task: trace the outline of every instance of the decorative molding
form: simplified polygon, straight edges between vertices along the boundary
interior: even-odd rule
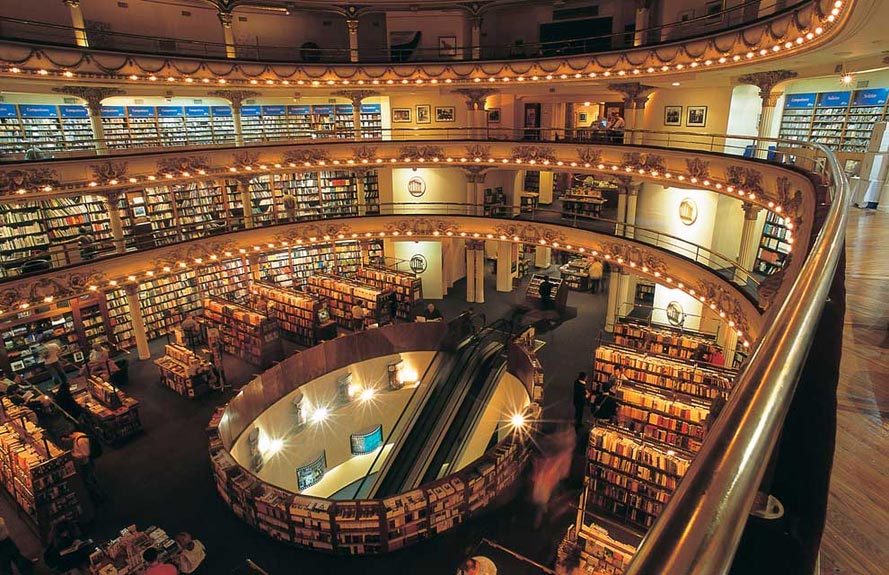
[[[377,155],[377,147],[373,146],[363,145],[362,146],[354,148],[353,149],[354,156],[356,160],[363,162],[368,162],[376,159]]]
[[[91,164],[90,168],[92,172],[94,181],[101,185],[110,184],[114,185],[125,179],[127,171],[128,162],[119,162],[110,160],[97,164]]]
[[[398,158],[403,160],[410,159],[417,159],[421,158],[430,159],[437,158],[441,159],[446,157],[446,154],[442,148],[437,146],[404,146],[399,149],[397,156]]]
[[[520,240],[531,243],[536,243],[542,240],[546,242],[564,242],[566,237],[563,232],[545,226],[524,222],[517,222],[513,223],[495,225],[494,230],[495,234],[514,238],[518,237]]]
[[[118,88],[104,87],[80,86],[63,86],[52,88],[54,92],[76,97],[85,100],[91,115],[96,116],[100,115],[102,102],[106,98],[127,94],[124,90]]]
[[[232,105],[239,114],[243,101],[259,96],[260,92],[245,90],[215,90],[208,93],[208,95],[222,98],[228,100]]]
[[[219,20],[222,27],[227,29],[231,29],[233,24],[233,14],[228,11],[219,11],[217,14]]]
[[[761,206],[747,202],[742,202],[742,209],[744,213],[744,220],[751,220],[755,221],[758,217],[763,208]]]
[[[485,251],[485,240],[466,239],[466,251]]]
[[[740,166],[728,166],[725,170],[727,183],[741,188],[745,191],[750,192],[763,193],[762,182],[763,177],[761,172],[752,168]]]
[[[308,242],[321,241],[328,241],[336,239],[345,239],[350,228],[341,222],[321,222],[311,222],[296,224],[288,227],[282,232],[275,235],[276,240],[298,245],[304,245]]]
[[[691,178],[696,178],[699,180],[705,180],[710,178],[710,171],[709,173],[710,162],[696,157],[694,158],[686,159],[687,175]]]
[[[484,166],[466,166],[462,168],[467,175],[467,183],[484,183],[486,177],[488,168]]]
[[[666,263],[651,250],[645,247],[628,242],[611,242],[605,241],[600,248],[601,256],[611,263],[627,269],[639,268],[646,269],[645,273],[653,274],[657,272],[666,276],[668,271]]]
[[[464,99],[468,110],[484,110],[485,106],[485,102],[488,96],[498,93],[498,90],[487,88],[463,88],[452,91],[455,94],[461,95]]]
[[[704,297],[706,300],[714,302],[716,309],[720,309],[725,312],[727,319],[731,320],[734,324],[733,328],[747,334],[749,333],[749,326],[746,316],[743,311],[743,307],[738,298],[740,293],[726,291],[722,286],[708,280],[699,280],[697,294],[700,297]]]
[[[554,163],[556,160],[553,148],[549,147],[530,145],[532,146],[517,146],[512,148],[511,156],[514,161],[541,163]]]
[[[485,146],[477,144],[475,145],[465,147],[467,157],[473,159],[477,158],[482,159],[486,159],[491,157],[490,150],[491,152],[491,146]]]
[[[60,186],[59,177],[56,171],[48,168],[36,168],[34,169],[17,169],[0,171],[0,194],[4,195],[11,194],[17,194],[32,191],[46,191],[45,188],[55,188]]]
[[[247,167],[251,167],[259,163],[259,155],[257,152],[243,151],[238,151],[233,154],[233,166],[239,169],[243,169]]]
[[[332,95],[342,97],[350,100],[354,106],[359,106],[362,100],[370,97],[379,96],[379,92],[371,90],[342,90],[333,92]]]
[[[585,148],[578,148],[577,152],[580,162],[594,166],[602,162],[602,150],[587,147]]]
[[[608,90],[614,91],[622,94],[624,103],[627,108],[635,106],[638,101],[644,98],[643,107],[644,109],[644,101],[648,101],[646,93],[657,88],[637,82],[626,82],[624,83],[611,83],[607,85]]]
[[[747,74],[739,77],[737,81],[741,84],[753,85],[758,87],[765,106],[775,107],[775,99],[771,99],[773,87],[780,83],[797,77],[797,72],[786,70],[776,70]]]
[[[757,289],[759,306],[764,312],[771,308],[782,286],[788,268],[792,259],[792,253],[786,255],[784,263],[784,267],[772,274],[765,277],[761,282]]]
[[[171,174],[175,175],[186,174],[193,174],[209,170],[209,165],[208,158],[204,156],[191,155],[193,156],[185,156],[169,158],[165,158],[157,161],[157,172],[160,174]]]
[[[793,215],[799,215],[803,202],[803,195],[802,191],[798,189],[791,193],[792,186],[790,179],[785,176],[779,176],[776,180],[777,195],[779,204],[783,206],[783,212],[786,216]]]
[[[452,235],[459,231],[459,227],[455,223],[435,218],[423,217],[415,217],[406,219],[398,220],[387,225],[386,229],[388,233],[397,232],[401,235],[411,236],[415,235],[425,237],[431,236]]]
[[[623,155],[622,167],[631,169],[635,171],[642,170],[653,172],[664,172],[666,169],[666,163],[664,157],[659,155],[644,153],[632,152]]]
[[[67,272],[61,271],[54,273],[52,277],[40,276],[18,283],[12,287],[0,288],[0,310],[4,311],[14,308],[18,308],[25,304],[30,305],[51,298],[55,300],[61,300],[79,295],[87,291],[89,285],[95,285],[105,280],[105,275],[93,269],[86,269]]]
[[[322,162],[329,163],[331,160],[328,150],[310,147],[293,150],[289,150],[284,153],[282,163],[287,164],[295,164],[299,166],[303,166]]]

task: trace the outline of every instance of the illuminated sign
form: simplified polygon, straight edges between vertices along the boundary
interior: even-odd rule
[[[366,454],[374,451],[382,445],[383,439],[382,425],[379,425],[369,432],[350,435],[350,441],[351,453],[354,455]]]

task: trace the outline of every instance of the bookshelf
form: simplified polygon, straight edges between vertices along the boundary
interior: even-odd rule
[[[336,273],[341,263],[344,274],[349,268],[354,272],[362,261],[360,242],[355,241],[340,241],[332,243],[309,246],[300,246],[276,252],[267,252],[259,255],[259,279],[287,287],[295,285],[304,285],[308,277],[316,273]]]
[[[77,150],[90,149],[94,147],[94,136],[88,110],[85,106],[71,105],[59,105],[59,111],[66,150]]]
[[[23,259],[44,255],[50,244],[50,239],[43,221],[40,204],[36,202],[23,202],[10,204],[0,204],[0,260],[3,264],[4,275],[15,275]]]
[[[255,297],[268,302],[265,306],[269,318],[276,320],[282,336],[304,346],[311,346],[317,343],[317,329],[321,324],[321,312],[327,308],[325,302],[319,298],[307,293],[260,282],[255,282],[250,286],[250,291]]]
[[[187,128],[183,106],[156,106],[157,130],[160,137],[160,145],[169,147],[184,146],[189,145],[189,132]]]
[[[249,179],[247,184],[251,200],[251,207],[254,223],[271,223],[275,221],[276,216],[272,189],[273,179],[272,175],[259,175]]]
[[[353,115],[354,107],[350,104],[338,104],[334,106],[334,128],[336,131],[336,137],[340,139],[350,139],[354,137],[354,119]]]
[[[230,106],[210,106],[211,116],[210,121],[214,142],[218,144],[233,144],[236,140],[236,130],[232,110]]]
[[[126,106],[102,106],[100,110],[100,120],[105,138],[106,142],[106,146],[110,149],[125,149],[131,147],[129,131],[127,125]]]
[[[129,136],[130,147],[152,147],[159,146],[166,142],[161,136],[156,109],[151,106],[126,106],[126,124]]]
[[[41,104],[18,104],[19,115],[23,130],[23,135],[28,147],[36,146],[45,152],[51,153],[65,150],[65,140],[57,106]]]
[[[312,119],[312,126],[313,138],[322,139],[333,138],[335,135],[334,105],[311,105]]]
[[[157,278],[139,284],[139,298],[141,303],[147,338],[151,340],[168,333],[182,322],[187,314],[198,310],[201,305],[201,300],[194,274],[190,271],[184,271],[179,273]]]
[[[362,261],[365,265],[378,266],[383,260],[384,255],[383,242],[377,239],[365,240],[361,245],[362,251]]]
[[[886,118],[886,104],[889,97],[889,88],[872,88],[850,91],[817,93],[787,94],[779,131],[779,138],[801,141],[813,141],[843,152],[863,153],[867,150],[874,124]]]
[[[288,125],[288,120],[286,116],[286,106],[280,105],[265,105],[261,107],[261,121],[262,129],[265,140],[283,140],[289,138]]]
[[[494,188],[486,188],[483,192],[483,203],[484,215],[487,217],[497,217],[501,216],[506,205],[506,196],[503,190],[503,188],[498,186]]]
[[[2,359],[5,372],[15,375],[21,375],[33,384],[49,380],[51,375],[45,370],[40,353],[45,343],[56,342],[61,349],[61,358],[70,363],[72,353],[77,350],[80,344],[72,310],[66,303],[53,309],[45,308],[35,308],[31,310],[24,310],[16,314],[14,318],[0,327],[3,344]]]
[[[265,369],[282,358],[283,352],[279,338],[278,325],[276,320],[244,306],[215,297],[210,297],[203,300],[203,318],[219,327],[223,351],[240,358],[252,365]]]
[[[53,524],[64,520],[77,521],[83,514],[81,503],[84,489],[76,472],[71,452],[60,447],[52,441],[47,432],[24,415],[13,419],[9,414],[17,410],[7,398],[3,396],[0,400],[0,482],[28,519],[31,526],[45,541]]]
[[[190,240],[225,231],[225,225],[226,207],[223,187],[218,180],[206,180],[174,185],[168,187],[175,208],[174,212],[184,240]]]
[[[352,316],[351,309],[353,305],[360,302],[370,311],[370,317],[376,322],[382,324],[390,321],[390,300],[394,298],[394,292],[387,289],[381,289],[371,285],[339,276],[323,274],[315,274],[308,277],[307,290],[327,299],[330,310],[331,316],[340,326],[352,328]]]
[[[142,429],[141,421],[139,415],[139,402],[100,377],[93,375],[86,378],[86,387],[83,391],[76,393],[74,397],[93,432],[105,443],[118,443],[140,433]]]
[[[360,120],[362,139],[382,139],[382,117],[381,104],[360,104]]]
[[[644,438],[655,440],[672,447],[694,453],[700,450],[705,432],[704,423],[710,411],[706,405],[666,398],[647,390],[637,389],[630,385],[623,385],[615,394],[619,403],[617,414],[617,420],[620,425],[632,432],[640,433]]]
[[[653,308],[656,287],[655,284],[643,282],[638,282],[635,287],[634,300],[634,305],[649,308]]]
[[[422,300],[422,280],[412,273],[393,270],[383,268],[363,266],[358,268],[356,278],[363,282],[380,289],[390,289],[394,292],[396,304],[396,318],[406,321],[413,321],[412,314],[416,305]]]
[[[594,523],[584,525],[576,536],[581,544],[581,550],[580,557],[583,565],[592,566],[594,573],[620,574],[625,571],[636,552],[636,546],[618,540],[612,537],[607,529]]]
[[[786,225],[785,219],[773,212],[767,211],[757,255],[754,265],[754,271],[764,275],[771,275],[783,269],[787,256],[791,250],[791,245],[788,239],[793,235]]]
[[[180,395],[192,399],[202,396],[209,391],[208,381],[211,373],[210,365],[186,347],[176,344],[166,344],[165,349],[165,355],[153,361],[158,368],[162,383]]]
[[[17,107],[13,104],[0,103],[0,151],[6,154],[23,154],[26,150],[23,130],[19,120]]]
[[[380,213],[379,181],[378,173],[375,171],[369,171],[364,174],[364,191],[365,215],[374,215]]]
[[[716,345],[715,336],[698,332],[675,329],[662,326],[658,327],[640,324],[628,318],[619,318],[613,329],[614,342],[618,345],[645,353],[667,356],[682,360],[713,364],[714,359],[718,359],[719,346]],[[702,356],[699,360],[695,360],[694,356],[699,349]]]
[[[184,127],[186,139],[188,145],[210,145],[216,143],[213,127],[214,124],[210,106],[184,106]]]
[[[356,176],[351,172],[339,170],[321,171],[319,175],[321,186],[322,213],[326,217],[343,217],[358,215],[357,204],[357,185],[355,180]]]
[[[230,259],[223,260],[197,268],[197,282],[202,296],[217,296],[236,303],[244,303],[248,300],[249,292],[250,270],[244,258],[238,257]]]
[[[251,105],[241,107],[241,132],[244,143],[255,142],[260,142],[264,140],[261,110],[260,106]]]
[[[275,204],[278,210],[278,219],[284,221],[300,221],[308,219],[317,219],[320,215],[320,201],[321,197],[317,172],[294,172],[275,175]]]
[[[291,138],[304,139],[312,137],[312,119],[311,106],[305,105],[289,105],[287,108],[287,118],[288,124],[287,129]]]
[[[177,224],[178,218],[175,208],[174,193],[177,186],[160,185],[144,188],[147,212],[151,225],[153,239],[156,246],[162,246],[180,241],[180,230]]]

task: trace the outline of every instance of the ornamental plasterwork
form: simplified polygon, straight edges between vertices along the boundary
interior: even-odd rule
[[[318,221],[320,222],[300,223],[290,225],[283,231],[274,236],[279,241],[286,241],[290,243],[296,243],[307,240],[322,241],[336,240],[350,232],[350,228],[341,222],[335,221]]]
[[[52,277],[41,276],[19,283],[14,286],[0,290],[0,309],[7,310],[25,303],[32,303],[36,301],[43,301],[47,298],[58,300],[79,295],[86,291],[88,285],[102,282],[106,278],[105,274],[89,269],[75,271],[54,273]]]
[[[453,234],[459,230],[459,226],[450,221],[435,218],[421,217],[417,217],[408,219],[397,220],[385,226],[388,233],[397,232],[400,234],[422,236],[434,236],[437,231],[439,235],[444,235],[450,232]]]
[[[106,184],[111,182],[112,180],[118,182],[122,180],[126,177],[127,169],[127,162],[106,161],[99,164],[91,164],[90,166],[93,176],[93,180],[100,184]]]
[[[34,169],[17,169],[0,171],[0,193],[14,193],[21,189],[28,190],[40,189],[48,186],[53,187],[57,187],[60,185],[57,172],[47,168],[38,168]]]
[[[377,152],[377,148],[374,146],[370,146],[364,145],[353,149],[353,153],[355,160],[362,161],[366,160],[370,161],[376,159]]]
[[[699,158],[685,159],[688,176],[701,180],[710,179],[710,174],[709,169],[710,163],[709,161],[705,161]]]
[[[211,240],[199,241],[191,243],[172,246],[161,253],[151,260],[151,267],[160,268],[164,266],[168,266],[172,267],[180,262],[190,263],[199,258],[203,259],[212,254],[220,256],[226,251],[231,251],[235,249],[234,243],[230,241]]]
[[[653,154],[632,152],[634,153],[623,154],[623,160],[622,167],[637,170],[643,169],[650,171],[657,171],[664,172],[666,168],[666,163],[664,157]]]
[[[631,243],[611,242],[603,242],[600,252],[603,257],[608,255],[613,262],[621,260],[617,265],[623,265],[630,268],[630,263],[635,263],[637,268],[647,267],[647,273],[652,273],[659,272],[662,274],[667,274],[667,266],[661,258],[653,254],[652,251],[640,246]]]
[[[720,309],[724,311],[728,319],[732,320],[735,324],[734,328],[745,333],[749,333],[749,326],[741,304],[738,299],[739,295],[737,292],[731,292],[726,290],[720,285],[707,280],[698,280],[698,286],[697,295],[715,303],[716,309]]]
[[[585,148],[578,148],[577,151],[579,161],[585,164],[596,165],[601,163],[602,155],[602,150],[587,147]]]
[[[171,174],[176,175],[188,173],[193,174],[202,170],[209,171],[209,163],[206,156],[199,156],[194,155],[190,156],[186,156],[169,158],[165,158],[157,161],[157,172],[160,174]]]
[[[475,159],[476,158],[485,159],[490,157],[491,146],[486,146],[475,144],[477,145],[468,146],[465,148],[467,157]]]
[[[522,222],[517,222],[508,224],[500,224],[494,227],[494,231],[495,235],[502,235],[513,238],[517,237],[524,242],[535,243],[541,240],[548,242],[564,242],[566,235],[562,232],[548,227]]]
[[[234,166],[241,169],[250,166],[256,165],[259,161],[259,154],[255,152],[245,151],[238,151],[233,154],[233,162]]]
[[[303,165],[307,163],[316,163],[320,161],[329,162],[331,158],[328,151],[314,147],[304,148],[289,150],[284,153],[282,163],[291,164]]]
[[[740,166],[729,166],[725,168],[726,176],[726,181],[730,184],[737,186],[748,192],[755,192],[761,194],[763,193],[762,182],[763,177],[761,172],[752,168]]]
[[[435,146],[404,146],[398,149],[397,157],[401,159],[436,158],[443,158],[447,156],[441,147]]]
[[[803,201],[803,194],[798,188],[795,192],[791,192],[792,187],[790,178],[784,176],[779,176],[776,180],[777,194],[779,203],[783,206],[784,213],[798,215]]]
[[[533,161],[538,163],[549,162],[555,162],[555,156],[552,147],[536,146],[517,146],[513,147],[511,157],[515,160],[519,160],[523,162],[529,162]]]

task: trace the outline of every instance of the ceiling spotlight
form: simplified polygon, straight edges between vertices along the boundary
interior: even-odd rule
[[[848,72],[844,72],[840,77],[840,81],[843,85],[847,86],[851,85],[854,81],[854,75]]]
[[[330,413],[328,408],[324,407],[317,407],[312,413],[310,418],[313,423],[318,424],[323,422],[329,417]]]

